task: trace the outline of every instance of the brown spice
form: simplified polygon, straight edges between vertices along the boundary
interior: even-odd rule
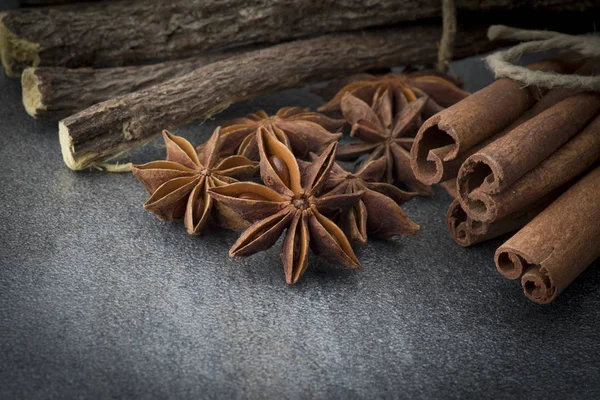
[[[281,251],[281,256],[287,284],[296,283],[308,266],[308,246],[317,254],[353,269],[360,268],[360,264],[345,234],[327,215],[342,212],[358,202],[364,192],[348,194],[322,194],[334,161],[337,143],[330,144],[322,155],[301,172],[296,159],[289,149],[267,130],[260,128],[257,134],[260,161],[261,177],[266,186],[250,182],[240,182],[208,190],[210,196],[235,210],[242,218],[256,221],[243,233],[230,250],[230,256],[248,256],[272,247],[287,227],[287,231]],[[259,199],[248,198],[247,193],[255,194]]]
[[[427,97],[422,97],[405,105],[398,114],[394,112],[393,94],[386,88],[382,88],[374,95],[372,107],[350,93],[345,93],[341,103],[341,109],[345,118],[352,126],[351,136],[358,136],[362,141],[340,146],[337,157],[342,160],[355,159],[363,154],[369,154],[369,160],[374,160],[381,157],[386,160],[386,168],[384,178],[387,183],[401,182],[407,185],[411,190],[424,195],[434,195],[432,188],[419,182],[415,177],[410,167],[410,150],[414,139],[406,136],[418,129],[420,122],[420,113],[427,101]]]
[[[600,223],[600,203],[597,198],[600,191],[600,165],[596,167],[580,180],[497,250],[495,256],[496,266],[503,275],[517,278],[523,274],[521,281],[525,295],[535,302],[544,304],[552,301],[600,255]]]
[[[600,109],[600,95],[591,93],[583,93],[567,98],[523,124],[469,157],[459,171],[457,182],[459,199],[466,212],[473,217],[490,223],[493,219],[485,202],[489,196],[503,192],[562,146],[585,127],[597,114]]]
[[[386,162],[383,157],[375,160],[364,163],[360,169],[354,173],[347,172],[337,163],[333,165],[325,189],[331,194],[348,194],[364,192],[363,196],[354,206],[340,214],[341,226],[352,242],[363,244],[367,242],[367,233],[374,237],[387,238],[394,236],[401,236],[412,235],[419,231],[419,226],[410,219],[399,206],[414,196],[414,193],[407,193],[392,185],[378,182],[384,177],[386,169]]]
[[[304,158],[311,152],[321,153],[329,144],[340,139],[343,134],[339,132],[346,121],[333,119],[321,114],[297,107],[286,107],[279,110],[275,115],[271,116],[262,110],[242,118],[235,119],[227,123],[222,131],[222,139],[223,143],[222,150],[223,154],[239,154],[253,160],[259,160],[257,141],[257,133],[260,128],[264,128],[274,133],[275,137],[293,151],[295,157]]]
[[[167,150],[167,159],[134,166],[132,170],[134,175],[146,188],[151,195],[150,199],[144,204],[144,208],[154,213],[162,220],[171,220],[183,217],[188,233],[196,235],[202,232],[212,218],[219,224],[236,230],[249,224],[223,205],[216,204],[208,195],[207,191],[211,188],[219,187],[236,181],[236,178],[245,179],[252,177],[258,169],[258,164],[242,156],[233,156],[220,160],[218,156],[220,143],[220,128],[217,128],[202,151],[198,153],[188,141],[165,130],[163,136]]]
[[[508,79],[499,79],[490,85],[428,119],[421,127],[415,139],[415,143],[411,151],[411,165],[415,175],[421,182],[428,184],[438,183],[455,177],[464,159],[464,154],[474,147],[479,143],[510,125],[529,109],[535,102],[537,94],[528,88],[522,88],[518,83]],[[530,69],[561,72],[563,68],[560,63],[552,61],[545,61],[537,64],[529,65]]]
[[[472,218],[465,212],[457,198],[450,204],[446,216],[446,225],[452,237],[458,245],[466,247],[492,239],[502,235],[506,233],[515,231],[521,228],[530,221],[563,192],[559,190],[551,193],[540,200],[498,220],[491,223],[480,221]]]
[[[498,193],[487,193],[482,190],[476,190],[467,196],[468,205],[472,203],[471,197],[478,200],[476,207],[470,207],[466,211],[475,217],[481,216],[483,220],[490,221],[501,219],[510,214],[527,207],[550,192],[571,181],[600,159],[600,116],[598,116],[571,139],[533,169],[525,174],[513,184],[506,189]],[[581,120],[573,120],[572,123],[560,126],[561,130],[567,130],[574,124],[578,124]],[[522,143],[526,146],[527,142]]]
[[[376,93],[386,90],[393,94],[395,106],[394,112],[398,113],[406,103],[422,97],[428,97],[423,112],[426,116],[433,115],[444,108],[454,104],[468,96],[469,93],[459,88],[448,78],[422,71],[405,74],[396,74],[392,73],[379,76],[367,74],[361,74],[347,78],[348,84],[342,87],[329,102],[322,106],[317,110],[328,113],[341,111],[341,103],[345,93],[350,93],[368,104],[372,103]]]

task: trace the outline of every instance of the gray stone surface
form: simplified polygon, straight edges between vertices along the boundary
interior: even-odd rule
[[[550,306],[539,306],[524,298],[517,283],[503,279],[495,270],[492,256],[501,239],[469,249],[458,248],[444,229],[444,215],[451,198],[440,190],[434,199],[414,199],[404,208],[423,228],[417,236],[388,241],[374,241],[358,251],[364,270],[348,271],[312,256],[308,271],[296,286],[285,286],[278,247],[247,259],[229,259],[226,253],[238,234],[213,228],[200,238],[186,235],[182,222],[162,223],[141,207],[147,195],[132,175],[70,171],[62,164],[55,124],[30,119],[21,107],[19,82],[0,77],[0,202],[0,398],[293,398],[587,398],[599,398],[599,347],[600,275],[597,262]],[[207,139],[217,123],[262,108],[271,113],[283,105],[319,106],[321,100],[303,89],[280,92],[232,107],[210,122],[183,127],[175,131],[196,143]],[[477,59],[453,64],[457,73],[465,75],[468,89],[477,89],[491,80]],[[138,162],[164,157],[164,149],[157,141],[131,157]]]

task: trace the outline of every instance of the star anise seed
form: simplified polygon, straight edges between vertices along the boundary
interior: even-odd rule
[[[199,154],[185,138],[174,135],[165,130],[162,132],[167,151],[167,159],[133,166],[133,174],[146,188],[151,195],[150,199],[144,204],[144,208],[154,213],[160,220],[172,220],[184,217],[184,223],[188,233],[196,235],[202,232],[212,217],[219,225],[234,229],[245,227],[249,224],[226,206],[215,203],[207,192],[211,188],[219,187],[243,179],[251,178],[257,172],[258,164],[242,156],[232,156],[219,160],[220,135],[221,129],[217,128]]]
[[[404,183],[412,190],[423,195],[434,195],[431,186],[425,185],[418,181],[414,175],[410,166],[410,152],[414,139],[406,136],[418,128],[420,113],[427,100],[426,96],[409,103],[398,113],[394,114],[391,94],[387,89],[375,94],[372,107],[350,93],[345,94],[341,103],[341,110],[347,121],[352,125],[351,136],[358,136],[362,141],[340,146],[336,157],[341,160],[352,160],[363,154],[369,154],[369,160],[374,160],[382,156],[386,161],[386,171],[384,175],[385,181],[390,184],[395,181]]]
[[[257,144],[259,149],[261,177],[266,186],[249,182],[239,182],[209,190],[210,196],[235,210],[245,219],[256,221],[239,238],[230,250],[230,256],[248,256],[272,247],[287,227],[287,231],[281,251],[281,257],[284,268],[286,283],[291,284],[296,283],[308,266],[308,247],[316,254],[354,269],[360,268],[360,264],[345,234],[327,215],[333,212],[341,212],[356,204],[364,192],[341,194],[321,195],[334,162],[337,143],[331,143],[322,154],[301,173],[296,159],[290,150],[275,137],[272,132],[262,128],[257,131]]]
[[[397,114],[407,103],[422,97],[428,97],[422,111],[424,117],[428,117],[456,103],[469,95],[469,93],[461,89],[448,79],[425,71],[418,71],[413,73],[403,74],[391,73],[379,76],[366,74],[358,74],[355,78],[351,77],[345,81],[349,83],[342,87],[330,101],[318,109],[319,112],[332,113],[341,110],[341,102],[345,93],[349,93],[371,105],[376,93],[388,90],[394,97],[394,110]]]
[[[379,183],[386,170],[386,162],[383,157],[363,164],[357,172],[353,173],[344,170],[337,162],[332,168],[325,189],[332,194],[344,193],[349,194],[364,191],[362,198],[351,208],[342,213],[339,218],[344,231],[352,242],[363,244],[367,242],[367,235],[380,238],[389,238],[395,236],[401,236],[412,235],[419,231],[419,226],[410,219],[400,207],[403,203],[412,198],[416,194],[406,192],[386,183]]]
[[[257,144],[257,133],[259,128],[268,129],[299,158],[304,158],[311,152],[321,153],[329,144],[338,140],[341,136],[340,130],[346,121],[333,119],[321,114],[297,107],[286,107],[279,110],[275,115],[269,116],[262,110],[242,118],[235,119],[227,123],[222,131],[223,146],[222,150],[224,154],[239,154],[253,160],[258,160],[259,156]]]

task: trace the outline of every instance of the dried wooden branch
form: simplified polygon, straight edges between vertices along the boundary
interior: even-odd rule
[[[182,76],[204,65],[241,54],[250,49],[244,49],[200,56],[180,61],[172,61],[148,65],[105,68],[98,69],[90,68],[71,69],[62,67],[30,67],[25,69],[21,77],[23,104],[28,114],[35,118],[46,118],[60,120],[98,103],[161,83],[170,79]]]
[[[9,11],[0,20],[0,55],[7,74],[16,77],[27,66],[103,67],[133,64],[143,62],[190,57],[211,49],[246,43],[273,43],[322,33],[352,30],[432,17],[440,15],[440,0],[424,0],[401,2],[394,0],[381,0],[374,2],[358,2],[354,0],[331,0],[316,2],[309,0],[278,2],[267,0],[171,0],[134,0],[70,5]],[[489,0],[485,2],[465,0],[457,2],[458,9],[475,10],[508,10],[528,3],[520,0]],[[588,10],[595,5],[585,0],[543,0],[535,2],[536,9],[558,9]]]
[[[262,94],[309,83],[343,76],[369,69],[390,67],[396,65],[434,62],[437,54],[437,41],[442,29],[434,20],[429,24],[409,24],[399,27],[329,35],[281,44],[210,64],[181,77],[95,105],[59,122],[59,134],[65,163],[72,169],[84,169],[95,163],[111,158],[135,146],[146,142],[163,129],[169,129],[190,121],[206,119],[233,104]],[[459,31],[455,42],[454,57],[460,58],[487,51],[503,44],[487,41],[486,32],[490,21],[473,14]],[[539,28],[539,21],[544,21],[544,27],[550,28],[569,20],[563,13],[551,19],[545,16],[537,20],[518,13],[510,13],[515,25]],[[582,30],[586,24],[572,25]],[[578,13],[575,18],[582,20]]]
[[[208,118],[226,108],[231,104],[265,93],[358,72],[371,68],[386,67],[405,63],[430,62],[436,59],[437,51],[436,41],[441,31],[439,25],[381,29],[365,32],[326,35],[321,37],[285,43],[207,65],[179,78],[173,79],[161,84],[98,104],[69,117],[59,122],[59,134],[65,163],[73,170],[83,169],[98,161],[112,157],[134,146],[146,142],[163,129],[169,129],[186,122]],[[474,31],[465,31],[457,41],[456,56],[465,56],[493,45],[485,39],[485,27]]]

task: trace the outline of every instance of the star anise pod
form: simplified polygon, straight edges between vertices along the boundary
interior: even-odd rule
[[[258,169],[258,164],[242,156],[231,156],[219,161],[219,153],[221,129],[217,128],[199,154],[185,138],[174,135],[165,130],[162,132],[167,152],[167,159],[134,166],[132,170],[134,175],[146,188],[151,195],[150,199],[144,204],[144,208],[154,213],[162,220],[171,220],[183,217],[188,234],[198,234],[202,232],[212,217],[221,225],[235,229],[249,225],[226,206],[215,203],[207,192],[211,188],[218,187],[254,176]]]
[[[341,226],[352,242],[363,244],[367,242],[367,233],[371,236],[382,238],[389,238],[393,236],[401,236],[412,235],[419,231],[420,227],[408,217],[399,206],[416,195],[406,192],[392,185],[379,182],[385,173],[386,163],[384,157],[364,163],[355,174],[346,171],[337,163],[333,165],[325,189],[331,194],[364,192],[361,200],[340,215]]]
[[[321,153],[329,144],[338,140],[343,135],[339,132],[346,121],[333,119],[321,114],[297,107],[286,107],[281,109],[274,116],[268,116],[265,111],[259,111],[246,117],[234,119],[226,124],[222,131],[223,146],[221,151],[225,154],[239,154],[253,160],[258,160],[259,156],[257,144],[257,133],[260,128],[265,128],[272,131],[279,141],[285,144],[299,158],[304,158],[311,152]]]
[[[346,93],[350,93],[367,103],[371,104],[377,92],[382,92],[387,89],[393,96],[395,113],[399,112],[407,102],[412,102],[418,98],[427,97],[427,101],[422,111],[426,118],[456,103],[469,95],[469,93],[461,89],[449,80],[443,77],[421,71],[411,73],[403,74],[391,73],[379,76],[366,74],[357,74],[356,79],[348,78],[349,83],[342,87],[332,99],[317,110],[321,112],[329,113],[341,110],[341,101]]]
[[[334,163],[337,142],[333,143],[309,166],[301,172],[296,159],[289,149],[267,130],[259,129],[257,136],[260,159],[261,177],[266,186],[250,182],[241,182],[211,189],[210,195],[238,212],[243,218],[257,221],[243,233],[230,250],[230,256],[248,256],[272,247],[287,227],[287,231],[281,251],[286,281],[289,285],[295,283],[308,267],[308,247],[316,254],[354,269],[360,268],[360,264],[345,234],[327,215],[339,212],[350,207],[358,201],[363,193],[320,195]]]
[[[343,160],[352,160],[366,153],[370,154],[369,161],[382,157],[386,159],[386,170],[384,176],[386,182],[391,183],[395,180],[403,183],[412,190],[423,195],[434,195],[432,188],[419,182],[414,175],[410,166],[410,152],[414,139],[406,136],[420,126],[420,119],[419,115],[426,102],[427,97],[422,97],[408,104],[398,113],[394,114],[391,93],[386,89],[375,94],[372,107],[350,93],[345,94],[341,103],[341,110],[347,121],[352,125],[351,136],[358,136],[362,141],[343,145],[338,149],[337,158]]]

